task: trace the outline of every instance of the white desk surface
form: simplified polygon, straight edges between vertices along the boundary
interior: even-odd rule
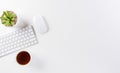
[[[31,20],[33,16],[38,14],[44,16],[49,24],[50,30],[48,33],[40,37],[39,38],[39,44],[35,46],[26,49],[22,49],[29,51],[32,57],[31,63],[25,66],[22,66],[16,63],[16,54],[19,52],[16,52],[8,56],[1,58],[0,59],[0,73],[120,73],[120,0],[0,0],[0,12],[1,12],[5,10],[12,10],[16,12],[21,15],[27,22],[27,23],[31,24]]]

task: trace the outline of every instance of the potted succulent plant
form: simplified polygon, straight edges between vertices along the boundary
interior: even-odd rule
[[[0,18],[1,19],[1,23],[6,26],[8,27],[12,27],[12,26],[16,25],[17,21],[17,15],[12,11],[3,11],[3,13]]]

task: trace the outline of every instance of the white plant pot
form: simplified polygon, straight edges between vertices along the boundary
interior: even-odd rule
[[[13,28],[22,28],[26,26],[26,25],[23,20],[20,16],[17,16],[17,21],[15,25],[13,25]]]
[[[9,29],[13,28],[11,29],[16,28],[22,28],[26,26],[26,25],[21,16],[17,15],[17,21],[15,25],[11,26],[6,26],[3,24],[2,23],[0,20],[2,27],[3,27],[7,29]]]

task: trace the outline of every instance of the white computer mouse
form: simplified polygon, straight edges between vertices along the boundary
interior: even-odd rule
[[[48,29],[48,25],[43,16],[36,15],[38,16],[34,16],[33,19],[33,24],[35,31],[36,32],[42,34],[46,33],[47,31],[48,33],[49,27]]]

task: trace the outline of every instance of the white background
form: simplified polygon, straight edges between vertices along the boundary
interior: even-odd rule
[[[26,50],[31,53],[32,58],[31,62],[28,65],[24,66],[19,65],[16,61],[16,56],[18,52],[16,52],[8,56],[1,58],[0,59],[0,73],[120,73],[120,0],[0,0],[0,12],[1,12],[5,10],[10,10],[14,11],[22,16],[25,21],[30,24],[31,24],[32,17],[35,15],[43,15],[46,19],[49,25],[50,29],[48,33],[40,37],[38,37],[39,39],[39,44],[36,45],[29,48],[24,49],[22,50]]]

